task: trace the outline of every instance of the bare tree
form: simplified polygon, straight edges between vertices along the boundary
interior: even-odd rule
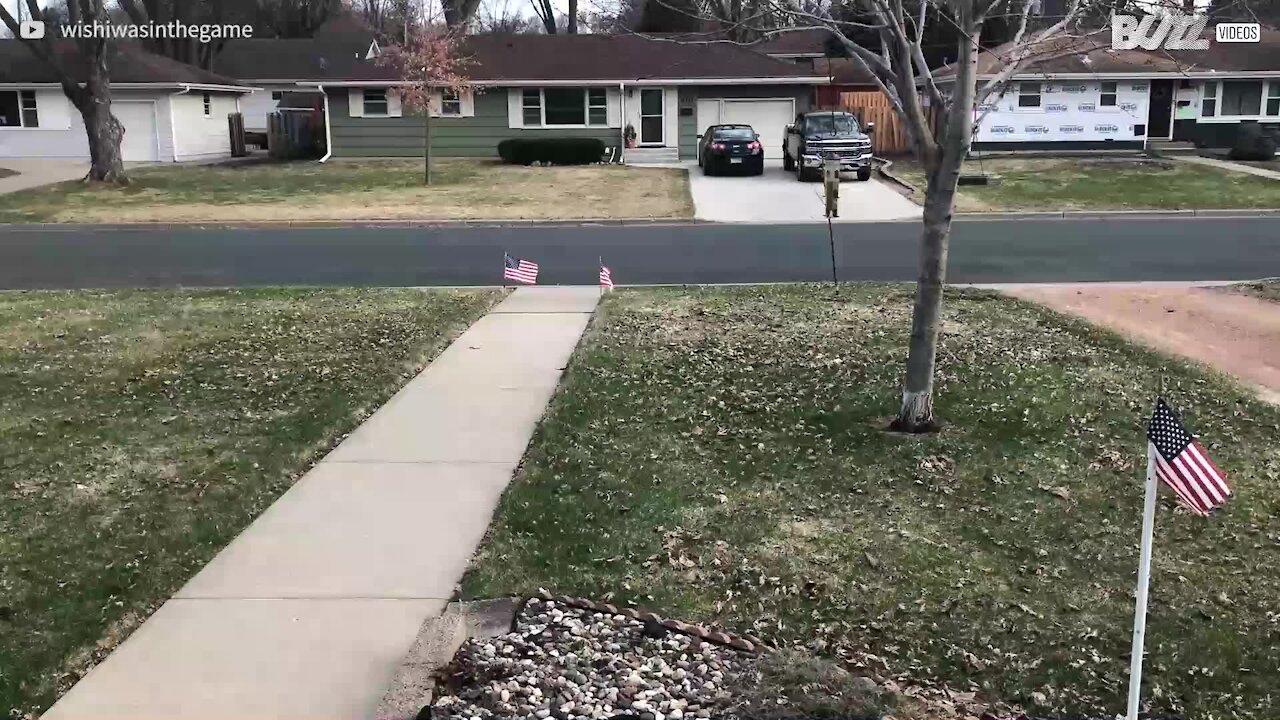
[[[449,28],[465,29],[469,23],[473,20],[480,5],[480,0],[442,0],[444,20]]]
[[[556,34],[558,31],[558,27],[555,9],[552,0],[530,0],[534,12],[547,34]]]
[[[55,41],[48,32],[43,38],[19,40],[37,57],[52,69],[65,95],[81,114],[86,130],[90,155],[90,168],[84,180],[124,185],[129,184],[120,149],[124,128],[111,112],[111,96],[109,64],[110,45],[107,39],[94,37]],[[67,21],[72,24],[106,22],[109,13],[104,0],[69,0]],[[19,23],[1,3],[0,18],[15,38],[20,36]],[[24,0],[32,20],[44,20],[45,16],[36,0]],[[84,68],[83,80],[73,69]]]
[[[1071,0],[1062,18],[1033,31],[1030,23],[1035,0],[922,0],[912,7],[907,0],[850,0],[838,8],[844,16],[861,18],[855,21],[836,19],[830,7],[802,9],[791,0],[763,0],[755,16],[711,18],[769,36],[798,28],[825,28],[832,33],[855,61],[873,76],[908,132],[915,153],[926,174],[921,250],[907,361],[900,407],[892,428],[907,432],[927,432],[937,427],[933,409],[933,393],[940,320],[955,197],[962,164],[970,149],[978,104],[994,91],[1001,91],[1013,75],[1033,60],[1050,56],[1064,44],[1058,41],[1075,26],[1082,0]],[[926,62],[923,45],[928,22],[947,22],[956,29],[955,59],[939,78]],[[986,80],[979,86],[980,37],[985,21],[1003,13],[1013,18],[1013,39],[989,54],[991,61],[981,69]]]
[[[499,33],[535,33],[541,31],[541,25],[538,20],[522,13],[517,8],[512,6],[512,0],[489,0],[482,4],[475,18],[475,25],[480,32]]]

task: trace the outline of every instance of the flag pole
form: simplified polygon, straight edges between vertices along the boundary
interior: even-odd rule
[[[603,271],[604,267],[602,257],[602,256],[598,256],[598,281],[599,293],[602,298],[604,291],[604,287],[600,280],[599,274]]]
[[[1157,480],[1155,472],[1155,445],[1149,441],[1147,448],[1147,469],[1138,579],[1136,593],[1136,602],[1132,640],[1130,680],[1126,720],[1137,720],[1140,703],[1143,656],[1153,533],[1157,492]]]

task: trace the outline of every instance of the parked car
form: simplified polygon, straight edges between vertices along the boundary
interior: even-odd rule
[[[708,127],[699,141],[698,150],[698,161],[705,175],[717,174],[732,170],[739,170],[750,175],[762,175],[764,165],[764,153],[758,135],[750,125],[713,125]]]
[[[798,114],[794,124],[787,127],[785,132],[783,166],[785,171],[795,171],[798,180],[803,181],[820,178],[823,158],[832,155],[839,159],[841,172],[855,172],[859,181],[867,181],[872,175],[872,146],[868,135],[875,125],[870,123],[863,129],[852,113],[840,111],[822,111]]]

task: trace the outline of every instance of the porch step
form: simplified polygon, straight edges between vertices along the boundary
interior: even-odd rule
[[[1199,150],[1192,142],[1181,141],[1155,140],[1149,142],[1148,149],[1153,155],[1198,154]]]
[[[634,165],[657,164],[678,164],[680,160],[678,148],[674,147],[656,147],[652,148],[626,148],[624,154],[625,163]]]

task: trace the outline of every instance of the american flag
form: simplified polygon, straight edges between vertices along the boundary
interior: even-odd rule
[[[526,284],[536,284],[538,272],[538,265],[530,261],[520,259],[504,254],[504,278]]]
[[[599,280],[600,286],[605,289],[612,290],[614,287],[610,269],[606,266],[602,265],[600,267]]]
[[[1185,506],[1194,512],[1203,515],[1226,501],[1230,494],[1224,475],[1208,458],[1203,448],[1185,428],[1164,399],[1160,397],[1150,421],[1147,436],[1156,449],[1155,474],[1177,494]]]

